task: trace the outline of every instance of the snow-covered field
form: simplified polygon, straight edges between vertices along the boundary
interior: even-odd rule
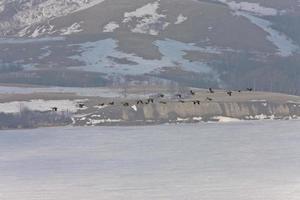
[[[179,125],[164,125],[152,127],[112,127],[90,128],[54,128],[30,130],[8,131],[0,131],[0,199],[7,200],[41,200],[60,200],[99,199],[103,200],[136,199],[143,200],[147,199],[198,200],[260,200],[264,199],[281,200],[285,199],[292,200],[300,199],[300,121],[265,121],[263,122],[245,122],[218,124],[219,123]]]

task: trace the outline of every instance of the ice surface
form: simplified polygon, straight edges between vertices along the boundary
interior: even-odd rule
[[[155,199],[164,200],[168,199],[177,200],[229,200],[298,200],[300,195],[300,121],[264,121],[256,122],[222,123],[179,125],[168,125],[141,127],[56,128],[10,131],[0,131],[0,199],[7,200],[78,200],[82,199],[95,200],[115,200],[126,199],[151,200]]]

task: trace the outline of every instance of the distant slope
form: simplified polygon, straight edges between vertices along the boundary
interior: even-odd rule
[[[300,91],[298,84],[299,70],[296,66],[299,62],[299,46],[296,29],[284,29],[292,17],[294,20],[299,10],[299,2],[295,0],[286,1],[274,0],[250,0],[246,1],[214,0],[182,0],[70,0],[61,2],[57,0],[23,1],[15,1],[1,0],[0,5],[0,34],[4,39],[0,40],[0,82],[12,83],[17,82],[47,85],[90,86],[112,84],[119,84],[120,80],[131,81],[150,81],[165,80],[196,87],[219,87],[242,88],[250,86],[260,90],[267,90],[285,92],[296,94]],[[83,81],[75,81],[81,72],[91,79],[87,78]],[[11,36],[18,39],[6,39]]]

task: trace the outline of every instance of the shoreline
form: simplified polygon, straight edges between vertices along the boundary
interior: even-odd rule
[[[158,123],[152,122],[154,123],[146,122],[130,123],[126,122],[122,123],[106,123],[95,125],[87,125],[83,126],[70,124],[62,125],[58,125],[40,126],[29,128],[16,128],[0,129],[0,134],[2,130],[3,131],[25,130],[47,129],[66,128],[95,128],[99,127],[104,128],[116,128],[123,127],[127,128],[138,127],[155,127],[159,126],[180,125],[185,125],[218,124],[233,124],[238,123],[259,122],[274,122],[295,121],[299,121],[300,123],[300,117],[291,118],[285,117],[286,118],[262,119],[240,119],[225,117],[223,118],[227,120],[220,120],[218,121],[217,119],[213,120],[191,121],[169,121]]]

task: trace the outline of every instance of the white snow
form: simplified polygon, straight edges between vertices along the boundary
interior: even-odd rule
[[[90,116],[93,118],[99,118],[103,116],[95,114]]]
[[[43,26],[38,26],[33,32],[31,35],[32,38],[33,36],[33,38],[41,36],[45,31],[46,29],[45,30]]]
[[[101,109],[105,108],[106,107],[108,106],[106,105],[102,106],[94,106],[94,108]]]
[[[177,122],[185,122],[189,121],[189,118],[182,118],[178,117],[177,120]]]
[[[21,101],[17,101],[2,103],[0,103],[0,113],[17,113],[26,108],[33,111],[47,111],[51,110],[52,107],[57,107],[59,111],[64,111],[75,112],[79,109],[77,105],[78,101],[83,101],[81,100],[44,100],[38,99],[40,100]]]
[[[179,25],[177,24],[182,24],[184,22],[189,18],[187,17],[182,14],[180,14],[177,18],[176,22],[173,24]]]
[[[86,128],[82,127],[46,128],[26,130],[0,131],[0,186],[1,200],[72,200],[118,200],[122,199],[145,200],[248,200],[298,200],[300,195],[300,141],[299,136],[300,124],[298,120],[293,121],[256,121],[236,123],[225,123],[166,125],[145,127],[94,127]]]
[[[193,120],[196,121],[202,121],[202,117],[193,117]]]
[[[91,125],[93,126],[105,123],[115,123],[123,121],[119,119],[89,119],[87,123],[87,125]]]
[[[4,9],[4,5],[0,4],[0,14]]]
[[[63,35],[70,35],[74,33],[82,32],[83,30],[81,27],[80,23],[77,23],[77,22],[71,25],[71,26],[60,30],[62,36]]]
[[[103,32],[115,32],[113,31],[120,27],[120,26],[117,22],[113,21],[111,22],[110,22],[106,25],[103,27]]]
[[[213,117],[213,119],[218,121],[219,122],[225,123],[234,122],[239,122],[242,120],[235,118],[220,116],[215,116],[217,117]]]
[[[229,6],[230,8],[231,9],[235,11],[245,11],[256,15],[263,16],[274,16],[278,14],[278,12],[277,10],[273,8],[269,8],[261,6],[259,3],[242,2],[238,2],[226,0],[217,0]]]
[[[249,101],[254,102],[266,102],[268,101],[264,99],[260,99],[258,100],[254,99]]]
[[[263,114],[258,114],[260,115],[251,116],[247,116],[246,119],[253,120],[274,120],[275,119],[275,115],[268,115],[270,116]]]
[[[167,27],[170,23],[166,22],[165,23],[166,15],[160,14],[158,12],[160,6],[160,2],[159,0],[152,3],[149,3],[135,10],[136,11],[128,12],[124,13],[124,16],[123,23],[129,24],[130,27],[132,32],[145,34],[156,35],[157,35]],[[131,27],[130,23],[134,21],[135,21],[135,25]]]

